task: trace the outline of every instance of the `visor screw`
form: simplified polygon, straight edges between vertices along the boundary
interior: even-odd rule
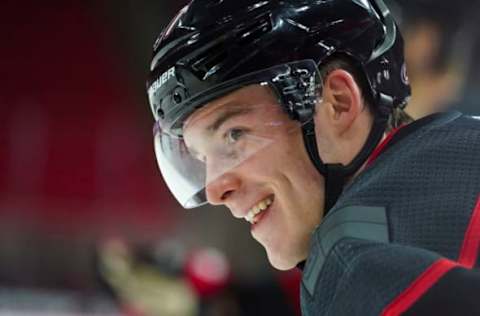
[[[177,92],[175,92],[173,98],[175,102],[176,103],[178,104],[182,102],[182,96]]]

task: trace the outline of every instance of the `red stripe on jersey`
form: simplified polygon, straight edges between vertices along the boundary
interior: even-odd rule
[[[459,265],[458,263],[445,259],[439,259],[428,268],[405,290],[390,303],[382,312],[382,316],[395,316],[400,315],[407,310],[424,294],[443,276],[454,267]]]
[[[460,264],[468,268],[473,268],[477,259],[478,254],[480,246],[480,195],[477,201],[477,203],[472,213],[472,216],[468,228],[467,228],[462,246],[458,260]]]
[[[479,196],[475,207],[472,213],[471,219],[465,234],[464,239],[457,263],[446,259],[440,259],[433,264],[426,270],[405,290],[390,303],[382,312],[382,316],[396,316],[401,314],[406,311],[423,295],[441,278],[451,269],[456,266],[462,266],[468,268],[473,268],[477,259],[480,247],[480,196]]]
[[[374,150],[368,159],[366,163],[367,167],[371,165],[378,157],[383,151],[388,144],[393,138],[395,135],[403,126],[400,127],[392,130],[386,137]]]

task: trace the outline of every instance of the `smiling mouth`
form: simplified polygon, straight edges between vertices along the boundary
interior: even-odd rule
[[[274,199],[272,195],[263,200],[259,202],[250,209],[245,217],[244,216],[245,220],[252,224],[256,224],[259,220],[263,213],[264,212],[268,209],[273,202]]]

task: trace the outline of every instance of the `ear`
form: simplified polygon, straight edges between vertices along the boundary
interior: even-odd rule
[[[342,69],[338,69],[331,72],[324,81],[323,92],[323,103],[319,106],[323,107],[322,111],[327,124],[333,129],[332,132],[337,135],[341,135],[348,131],[352,124],[362,111],[364,104],[359,87],[352,75],[348,72]]]

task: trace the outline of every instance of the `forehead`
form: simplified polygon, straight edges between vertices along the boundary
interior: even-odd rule
[[[273,92],[268,86],[258,85],[252,85],[237,90],[215,100],[211,101],[188,117],[184,124],[184,129],[197,125],[202,122],[212,121],[228,112],[233,113],[252,112],[255,114],[259,114],[275,108],[280,110],[277,98]]]

